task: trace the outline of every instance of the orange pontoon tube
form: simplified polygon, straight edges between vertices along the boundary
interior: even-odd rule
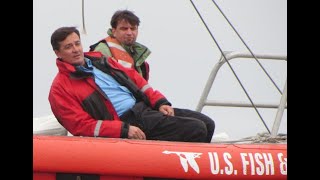
[[[162,141],[140,140],[84,137],[56,136],[33,135],[33,166],[34,180],[58,180],[62,177],[71,176],[78,180],[82,177],[89,176],[93,179],[112,179],[116,180],[135,179],[144,179],[141,177],[154,177],[188,179],[217,179],[221,180],[228,179],[277,179],[275,180],[287,179],[287,144],[227,144],[174,142]]]

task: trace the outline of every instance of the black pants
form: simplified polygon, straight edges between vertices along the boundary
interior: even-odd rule
[[[207,116],[201,113],[194,111],[186,109],[182,109],[174,108],[175,116],[168,116],[156,110],[154,110],[149,107],[143,102],[139,102],[132,108],[123,114],[120,118],[123,121],[135,126],[139,127],[145,133],[148,140],[160,140],[171,141],[194,142],[210,142],[215,128],[215,124],[213,120]]]

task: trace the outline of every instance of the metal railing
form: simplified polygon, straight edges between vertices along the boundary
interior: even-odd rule
[[[218,101],[208,100],[208,95],[211,89],[213,83],[220,67],[225,63],[226,63],[226,59],[229,61],[233,59],[240,58],[244,58],[255,59],[250,53],[234,52],[224,52],[224,57],[222,54],[219,61],[213,68],[206,83],[205,87],[203,91],[198,104],[195,111],[201,112],[204,106],[216,106],[239,107],[253,107],[252,104],[243,102],[225,101]],[[276,136],[278,132],[282,116],[284,111],[287,106],[287,80],[282,93],[281,99],[279,104],[273,103],[260,103],[254,104],[258,108],[278,108],[277,113],[273,125],[271,133],[272,136]],[[261,54],[254,54],[254,56],[260,60],[283,60],[287,61],[287,55]]]

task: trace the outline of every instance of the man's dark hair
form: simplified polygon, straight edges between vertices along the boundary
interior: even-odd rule
[[[124,20],[128,22],[133,26],[135,25],[139,26],[140,21],[138,17],[131,11],[127,10],[120,10],[116,11],[112,17],[111,21],[110,23],[112,28],[116,28],[118,24],[121,20]]]
[[[51,43],[53,50],[59,50],[60,46],[60,44],[59,43],[65,40],[67,36],[68,36],[74,32],[79,36],[80,39],[80,34],[78,30],[77,31],[76,27],[61,27],[54,31],[52,35],[51,36]]]

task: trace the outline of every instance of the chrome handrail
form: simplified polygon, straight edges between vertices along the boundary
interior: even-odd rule
[[[249,103],[242,102],[222,101],[213,101],[207,99],[218,71],[221,67],[226,61],[226,59],[229,61],[233,59],[240,58],[245,58],[254,59],[254,57],[249,53],[238,52],[234,52],[226,51],[220,58],[218,62],[213,68],[206,83],[205,87],[203,91],[198,104],[195,111],[201,112],[204,106],[216,106],[239,107],[253,107],[253,105]],[[255,104],[256,107],[261,108],[278,108],[277,114],[274,122],[271,135],[275,137],[278,131],[283,113],[285,108],[287,108],[287,81],[286,83],[281,97],[280,104],[272,103],[259,103]],[[255,57],[261,60],[283,60],[287,61],[287,55],[263,54],[254,54]]]

